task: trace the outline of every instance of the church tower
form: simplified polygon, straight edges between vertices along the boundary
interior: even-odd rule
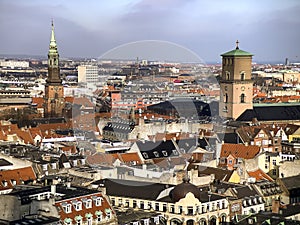
[[[220,94],[219,115],[226,118],[230,118],[237,119],[245,110],[249,109],[253,109],[253,105],[252,101],[253,95],[253,82],[251,79],[251,75],[252,54],[248,52],[239,49],[238,42],[237,40],[236,45],[236,49],[222,54],[222,73],[220,81]]]
[[[52,25],[51,36],[48,55],[48,77],[46,81],[45,90],[45,116],[48,117],[60,117],[62,116],[65,103],[64,98],[64,92],[62,83],[62,79],[60,77],[59,60],[59,56],[56,43],[54,31],[54,25],[52,20]]]

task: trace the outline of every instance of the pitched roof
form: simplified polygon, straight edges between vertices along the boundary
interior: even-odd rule
[[[128,180],[112,179],[104,179],[93,182],[92,184],[98,185],[107,187],[106,188],[106,194],[109,196],[118,196],[131,197],[137,199],[139,199],[156,200],[160,193],[164,190],[170,187],[172,187],[175,185],[170,185],[166,184],[149,182],[133,181]]]
[[[242,50],[238,48],[235,49],[230,51],[222,54],[221,56],[252,56],[254,55],[250,53]]]
[[[248,109],[243,112],[236,120],[239,121],[252,121],[253,118],[257,118],[260,121],[266,121],[285,120],[283,121],[290,120],[300,120],[300,105],[292,105],[286,104],[278,106],[272,106],[272,104],[268,105],[270,106],[256,106],[252,108],[254,109]]]
[[[274,181],[270,176],[265,173],[260,169],[258,169],[254,171],[247,171],[247,173],[248,173],[250,177],[253,177],[257,180],[255,181],[265,180]]]
[[[116,159],[113,155],[99,152],[96,153],[92,155],[88,155],[86,159],[86,163],[90,165],[113,165]]]
[[[115,159],[119,159],[121,162],[125,163],[129,163],[136,162],[136,164],[142,164],[141,158],[140,158],[138,153],[134,152],[129,152],[131,153],[119,153],[111,154]]]
[[[4,170],[0,171],[0,190],[4,190],[11,189],[16,185],[18,185],[22,184],[27,181],[36,179],[36,176],[32,168],[33,167],[26,167],[22,168],[9,170]],[[15,185],[14,183],[15,181]]]
[[[198,170],[198,176],[200,177],[204,175],[209,175],[214,174],[215,176],[215,180],[224,181],[229,181],[234,171],[232,170],[227,170],[219,168],[210,167],[202,166],[196,164],[190,163],[188,166],[187,170],[192,170],[190,169]]]
[[[298,190],[300,187],[300,175],[296,175],[296,176],[287,177],[283,178],[280,178],[282,182],[288,190],[295,189],[297,188]]]
[[[220,157],[224,157],[226,158],[230,155],[231,155],[235,158],[251,159],[255,157],[260,151],[260,150],[259,146],[254,146],[252,145],[246,146],[242,144],[236,144],[224,143],[222,146],[221,150]]]

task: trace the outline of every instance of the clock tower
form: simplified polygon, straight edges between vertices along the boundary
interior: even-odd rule
[[[225,118],[229,118],[236,119],[247,109],[253,109],[253,105],[252,101],[253,97],[253,81],[251,80],[251,76],[252,66],[251,68],[253,54],[239,49],[238,42],[237,40],[236,44],[236,48],[233,50],[222,54],[222,73],[220,81],[220,94],[219,115]]]
[[[46,81],[45,90],[45,116],[48,117],[61,117],[63,114],[63,110],[65,105],[63,85],[62,84],[62,80],[60,77],[59,60],[59,56],[56,43],[54,31],[54,25],[52,20],[52,25],[51,36],[48,55],[48,77]]]

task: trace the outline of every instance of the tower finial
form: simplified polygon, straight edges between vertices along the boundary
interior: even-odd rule
[[[239,49],[239,45],[238,47],[239,44],[239,41],[237,39],[236,44],[236,49]]]
[[[51,20],[51,32],[50,47],[51,47],[55,48],[56,46],[55,34],[54,30],[54,26],[53,17]]]

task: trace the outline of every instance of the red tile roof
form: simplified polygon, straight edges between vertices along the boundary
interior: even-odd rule
[[[230,155],[231,155],[235,158],[251,159],[255,157],[260,151],[260,148],[257,146],[251,146],[253,145],[246,146],[242,144],[236,144],[224,143],[222,146],[220,155],[221,159],[222,157],[226,158]]]
[[[105,220],[106,214],[105,209],[110,209],[112,214],[114,214],[114,212],[111,206],[105,197],[103,197],[101,193],[97,193],[97,194],[88,195],[84,195],[80,197],[77,197],[56,202],[55,206],[59,208],[59,212],[61,221],[63,221],[68,218],[72,219],[74,223],[75,221],[75,217],[79,216],[83,217],[82,218],[84,224],[86,221],[86,216],[88,213],[92,214],[93,220],[97,219],[96,212],[97,211],[101,211],[102,213],[102,218],[104,222]],[[77,211],[72,203],[72,201],[81,201],[85,198],[86,199],[92,199],[92,196],[98,197],[102,197],[102,201],[101,205],[97,206],[96,205],[94,201],[92,201],[92,208],[86,208],[84,204],[82,202],[82,209]],[[71,204],[71,209],[72,209],[70,213],[66,213],[63,208],[61,204]]]
[[[92,155],[87,156],[86,160],[87,164],[92,165],[108,165],[112,166],[116,159],[113,155],[104,153],[96,152],[98,153],[96,153]]]
[[[31,166],[30,167],[26,167],[17,169],[7,170],[0,171],[0,191],[11,189],[16,185],[24,184],[23,183],[23,182],[31,180],[36,180],[36,176]],[[12,183],[16,182],[15,183],[15,184]]]
[[[37,104],[37,108],[44,108],[44,106],[43,105],[45,101],[44,100],[42,97],[32,97],[32,104]]]
[[[140,165],[141,163],[142,165],[142,161],[138,154],[139,153],[133,152],[131,153],[118,153],[110,154],[114,157],[124,163],[128,163],[135,162]]]
[[[265,173],[260,169],[258,169],[254,171],[247,171],[250,177],[253,177],[257,180],[255,181],[265,180],[274,181],[270,176]]]

